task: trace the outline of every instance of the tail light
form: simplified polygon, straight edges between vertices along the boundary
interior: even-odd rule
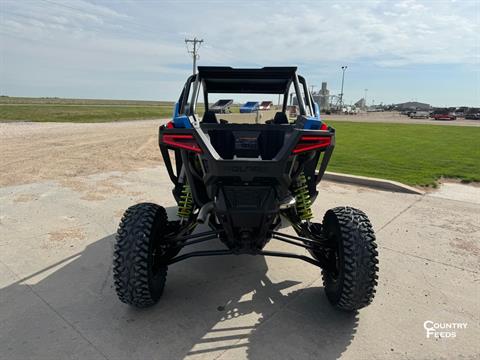
[[[295,147],[291,153],[296,154],[313,150],[325,148],[331,145],[331,136],[302,135],[300,139]]]
[[[202,150],[198,144],[194,136],[190,134],[163,134],[161,142],[166,145],[168,145],[175,148],[179,148],[198,153],[202,153]]]

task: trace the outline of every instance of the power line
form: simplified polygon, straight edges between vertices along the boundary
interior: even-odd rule
[[[186,43],[188,53],[192,54],[193,62],[193,73],[195,76],[196,72],[196,61],[199,59],[198,50],[200,46],[204,41],[203,39],[197,39],[196,37],[193,39],[185,39],[185,45]],[[193,44],[193,48],[191,51],[188,47],[190,43]],[[197,46],[198,43],[198,48]]]

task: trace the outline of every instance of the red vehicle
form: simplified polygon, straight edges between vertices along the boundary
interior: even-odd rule
[[[438,109],[433,112],[431,116],[434,120],[456,120],[456,116],[450,112],[449,111],[448,109]]]

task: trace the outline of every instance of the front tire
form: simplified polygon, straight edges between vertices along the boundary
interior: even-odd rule
[[[169,258],[165,254],[165,248],[163,240],[168,224],[167,214],[163,207],[150,203],[140,203],[129,208],[125,211],[117,232],[113,260],[113,275],[116,293],[121,302],[140,308],[152,306],[159,300],[163,292],[167,273],[167,266],[164,261]]]
[[[336,307],[343,310],[352,311],[365,307],[371,303],[375,294],[378,276],[378,255],[375,235],[371,224],[366,214],[359,210],[349,207],[337,207],[327,211],[324,217],[323,226],[324,235],[333,246],[334,250],[329,255],[333,270],[328,271],[322,270],[325,293],[329,301]]]

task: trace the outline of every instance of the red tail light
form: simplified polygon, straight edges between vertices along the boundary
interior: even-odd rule
[[[162,143],[177,148],[179,148],[198,153],[203,153],[197,142],[194,136],[190,134],[163,134],[162,139]]]
[[[300,139],[295,147],[292,152],[294,154],[305,152],[317,149],[325,148],[331,145],[331,137],[327,136],[317,136],[303,135]]]

